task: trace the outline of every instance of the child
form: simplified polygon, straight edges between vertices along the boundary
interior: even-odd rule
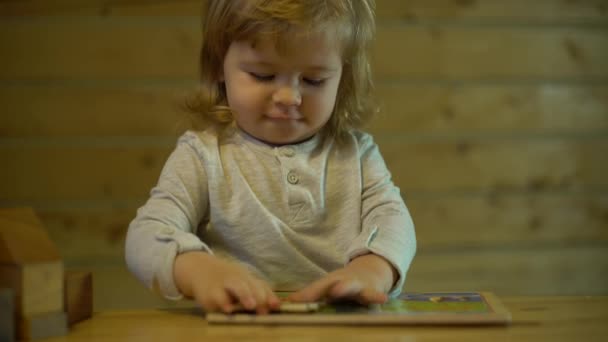
[[[204,130],[186,132],[179,140],[146,204],[140,208],[127,233],[126,258],[129,269],[145,284],[169,299],[192,298],[205,310],[231,312],[238,306],[263,314],[277,308],[280,303],[273,291],[295,291],[288,299],[294,301],[349,299],[365,303],[379,303],[399,294],[416,247],[413,223],[377,147],[370,135],[357,130],[375,110],[369,95],[372,89],[367,52],[374,31],[373,0],[209,0],[201,54],[201,89],[197,102],[189,105],[207,122]]]

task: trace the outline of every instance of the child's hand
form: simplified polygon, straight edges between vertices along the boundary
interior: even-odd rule
[[[186,296],[192,298],[206,311],[222,311],[226,313],[231,313],[239,306],[245,309],[255,311],[260,314],[264,314],[280,306],[279,300],[267,283],[257,278],[247,270],[237,264],[225,261],[204,252],[188,252],[176,256],[174,267],[174,275],[176,286]]]
[[[328,300],[347,299],[356,301],[362,304],[383,303],[388,300],[387,292],[391,289],[398,276],[397,272],[387,260],[375,254],[367,254],[356,258],[343,268],[330,273],[301,290],[289,296],[288,300],[296,302],[311,302],[318,301],[324,298]]]

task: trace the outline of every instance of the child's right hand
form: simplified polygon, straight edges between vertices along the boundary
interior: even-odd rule
[[[174,280],[179,291],[187,297],[193,298],[206,312],[219,311],[226,313],[231,313],[239,306],[247,310],[255,311],[259,314],[266,314],[271,310],[278,309],[280,302],[268,284],[256,277],[240,265],[223,260],[204,252],[197,251],[180,254],[176,257],[174,265]]]

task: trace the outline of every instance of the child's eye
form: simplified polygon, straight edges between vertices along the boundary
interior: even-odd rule
[[[312,86],[320,86],[324,84],[325,80],[326,79],[318,79],[304,78],[304,82]]]
[[[274,75],[270,74],[269,75],[252,72],[249,72],[249,73],[255,80],[263,82],[268,82],[273,80],[274,79]]]

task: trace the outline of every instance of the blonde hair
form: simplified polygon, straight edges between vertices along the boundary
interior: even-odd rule
[[[187,109],[195,116],[194,125],[200,128],[209,125],[223,125],[231,123],[233,119],[227,100],[225,87],[221,80],[224,58],[231,43],[236,40],[252,40],[262,35],[271,36],[280,48],[294,32],[314,33],[327,32],[330,28],[336,31],[338,42],[342,43],[343,70],[337,94],[335,106],[330,119],[321,132],[324,137],[332,136],[340,139],[349,130],[359,128],[377,112],[377,105],[372,96],[373,88],[368,52],[369,46],[375,33],[374,0],[208,0],[203,26],[203,38],[200,56],[200,88],[186,102]]]

